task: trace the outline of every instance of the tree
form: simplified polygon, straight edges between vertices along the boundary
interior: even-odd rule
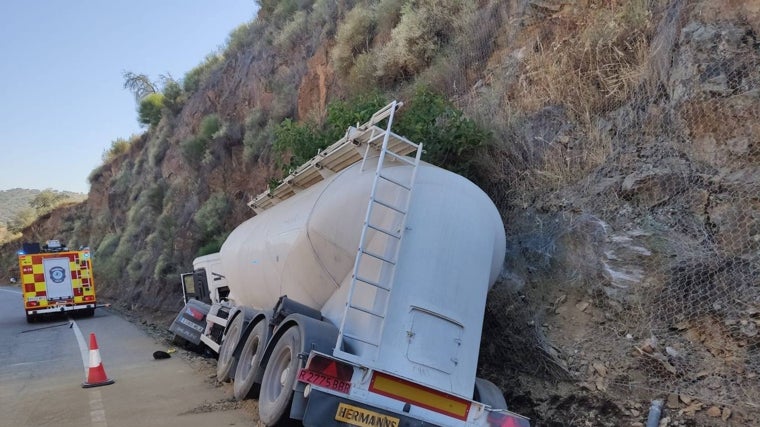
[[[147,75],[141,73],[139,74],[128,71],[123,71],[122,75],[124,79],[124,88],[133,92],[136,102],[140,103],[148,95],[157,93],[158,89],[157,84],[151,81]]]
[[[138,122],[144,125],[155,126],[160,122],[162,115],[162,110],[164,106],[164,96],[160,93],[152,93],[147,95],[139,102],[138,115]]]

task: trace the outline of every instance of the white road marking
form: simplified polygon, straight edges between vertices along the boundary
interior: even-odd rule
[[[100,391],[96,389],[91,389],[89,392],[90,402],[89,400],[90,407],[90,411],[91,425],[94,427],[107,427],[106,414],[104,406],[102,401],[102,397]]]
[[[10,289],[6,289],[0,288],[0,291],[8,292],[9,293],[17,294],[19,295],[23,293],[19,290]]]
[[[74,320],[70,320],[71,327],[74,331],[77,340],[81,355],[83,363],[84,370],[84,374],[85,382],[88,374],[89,362],[89,350],[86,342],[77,324]]]

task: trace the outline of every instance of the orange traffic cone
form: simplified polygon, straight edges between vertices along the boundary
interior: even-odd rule
[[[90,333],[89,356],[89,366],[86,381],[81,385],[84,388],[94,387],[113,384],[115,380],[108,379],[101,361],[98,345],[94,333]]]

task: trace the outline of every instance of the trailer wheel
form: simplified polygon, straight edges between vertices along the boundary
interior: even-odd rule
[[[489,381],[481,378],[476,378],[473,400],[483,403],[490,406],[495,409],[508,409],[506,401],[500,389],[496,385]]]
[[[226,332],[220,349],[217,365],[217,381],[224,382],[230,379],[230,375],[231,368],[235,361],[234,351],[240,339],[242,333],[244,317],[242,313],[241,313],[233,319]]]
[[[262,381],[259,399],[259,418],[267,426],[281,426],[286,425],[291,421],[288,416],[299,363],[298,354],[301,347],[301,334],[298,327],[290,327],[276,343],[266,367]]]
[[[266,321],[262,320],[256,324],[247,337],[241,352],[234,377],[233,391],[234,397],[238,400],[243,400],[250,397],[257,397],[259,393],[259,386],[256,381],[261,381],[261,369],[260,364],[266,344]]]

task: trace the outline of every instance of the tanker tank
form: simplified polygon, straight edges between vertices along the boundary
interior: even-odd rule
[[[221,248],[222,263],[231,292],[230,296],[238,304],[261,309],[272,307],[282,295],[322,311],[326,318],[339,323],[345,301],[334,295],[350,279],[365,217],[377,159],[364,165],[358,163],[301,192],[244,222],[231,233]],[[459,260],[471,258],[473,249],[483,245],[451,240],[452,234],[494,236],[494,242],[475,255],[487,260],[489,276],[476,285],[488,289],[499,274],[504,256],[505,243],[503,226],[499,215],[489,198],[479,188],[463,177],[423,162],[418,169],[407,225],[413,230],[409,235],[417,237],[425,253],[410,254],[398,264],[413,263],[431,268],[424,259],[434,260],[437,267],[453,264],[438,272],[427,271],[428,280],[417,276],[415,287],[422,290],[429,285],[439,293],[454,292],[461,282],[450,283],[446,269],[460,264]],[[413,172],[413,167],[396,163],[384,170],[403,181]],[[399,228],[396,217],[386,212],[374,212],[373,223],[385,223],[388,229]],[[386,200],[396,200],[403,196],[397,186],[380,187],[377,193]],[[469,269],[459,266],[454,275],[466,281],[473,281]],[[426,222],[435,227],[445,227],[445,230],[429,230],[423,237],[417,229],[423,229]],[[389,248],[376,248],[385,252]]]

